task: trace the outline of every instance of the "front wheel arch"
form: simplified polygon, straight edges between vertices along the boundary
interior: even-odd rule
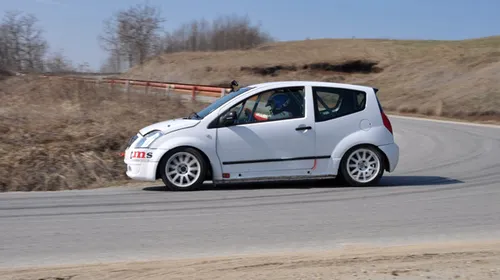
[[[156,180],[157,180],[161,178],[160,171],[161,173],[161,165],[162,161],[166,161],[170,152],[175,149],[185,149],[190,148],[195,150],[201,154],[206,163],[208,168],[207,173],[206,175],[205,173],[205,180],[212,180],[213,178],[213,171],[212,164],[208,156],[201,150],[195,147],[188,145],[184,145],[182,146],[177,146],[165,151],[165,152],[160,159],[157,166],[156,171],[156,176],[155,174]]]

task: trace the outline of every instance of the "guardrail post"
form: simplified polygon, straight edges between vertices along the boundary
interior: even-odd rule
[[[129,94],[130,92],[130,82],[128,79],[126,82],[126,93]]]
[[[225,94],[225,90],[223,87],[221,90],[221,96],[222,98]]]
[[[149,92],[149,82],[146,82],[145,91],[146,96]]]
[[[192,98],[190,99],[195,100],[196,98],[195,96],[196,92],[195,94],[196,90],[196,86],[193,86],[192,91]]]
[[[168,85],[165,85],[165,89],[167,97],[170,97],[170,85],[166,84]]]

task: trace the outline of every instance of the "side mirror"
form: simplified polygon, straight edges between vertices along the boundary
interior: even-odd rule
[[[235,111],[231,111],[224,115],[223,120],[223,124],[226,125],[234,124],[234,123],[237,119],[237,113]]]

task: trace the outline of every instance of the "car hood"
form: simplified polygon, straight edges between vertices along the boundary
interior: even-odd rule
[[[141,135],[144,135],[153,130],[160,130],[165,133],[169,133],[180,129],[183,129],[192,127],[196,125],[200,122],[200,120],[186,119],[178,118],[180,119],[176,119],[164,121],[152,124],[143,128],[139,131]]]

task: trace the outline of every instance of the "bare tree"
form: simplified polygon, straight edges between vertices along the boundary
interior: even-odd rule
[[[81,72],[81,73],[84,72],[91,72],[90,66],[88,62],[82,62],[84,63],[79,63],[76,67],[76,71]]]
[[[171,53],[183,51],[220,51],[232,49],[248,49],[274,40],[269,34],[261,30],[260,25],[253,25],[247,16],[228,15],[218,17],[210,23],[206,19],[196,20],[183,24],[173,31],[162,34],[161,24],[163,20],[158,9],[147,5],[136,5],[124,11],[120,11],[104,22],[104,32],[99,38],[103,49],[108,52],[109,59],[102,65],[102,69],[111,69],[121,71],[139,64],[143,64],[148,58],[165,53]]]
[[[222,16],[213,20],[211,26],[205,19],[199,20],[195,20],[188,24],[184,24],[170,33],[166,35],[165,41],[167,46],[163,51],[169,53],[183,51],[219,51],[233,49],[246,49],[254,47],[261,44],[273,41],[273,38],[267,33],[260,30],[260,26],[253,26],[247,16],[239,16],[233,15],[231,16]]]
[[[167,45],[166,38],[166,34],[159,34],[155,36],[152,41],[152,47],[151,56],[156,56],[161,55],[164,51]]]
[[[108,57],[106,61],[101,65],[100,70],[101,73],[117,73],[121,72],[120,64],[121,58],[116,52],[112,52]]]
[[[125,54],[118,36],[118,30],[116,25],[113,19],[108,19],[104,21],[104,28],[103,34],[99,35],[98,39],[100,43],[101,48],[109,53],[109,57],[106,63],[106,67],[113,67],[117,72],[122,70],[121,69],[122,56]]]
[[[7,68],[17,71],[43,71],[44,65],[43,60],[48,48],[48,44],[43,37],[43,30],[38,25],[38,19],[32,14],[23,15],[22,12],[16,11],[6,11],[2,24],[0,26],[0,64]]]
[[[42,35],[43,31],[36,26],[38,20],[35,16],[30,14],[26,16],[21,19],[21,23],[22,31],[20,35],[21,43],[21,50],[24,68],[25,70],[32,71],[43,71],[44,57],[48,49],[48,44],[45,40]]]
[[[49,72],[54,72],[58,73],[63,72],[72,72],[76,71],[76,69],[71,61],[63,55],[62,51],[57,51],[48,56],[46,60],[46,70]]]
[[[20,22],[18,18],[21,13],[17,11],[7,11],[4,16],[2,27],[2,40],[3,44],[2,48],[5,55],[1,58],[3,58],[3,63],[5,67],[15,71],[19,71],[23,70],[21,63],[21,45],[20,40],[21,26]]]
[[[143,64],[147,59],[153,55],[158,54],[158,47],[162,45],[161,34],[162,29],[161,24],[165,21],[161,16],[160,10],[147,4],[138,4],[127,9],[120,11],[104,22],[104,29],[103,34],[99,36],[102,48],[108,52],[110,56],[120,60],[120,62],[124,60],[128,63],[128,68],[139,64]]]
[[[0,70],[2,69],[6,69],[8,68],[9,60],[9,48],[8,50],[9,43],[7,39],[7,30],[5,25],[4,24],[0,24]]]

